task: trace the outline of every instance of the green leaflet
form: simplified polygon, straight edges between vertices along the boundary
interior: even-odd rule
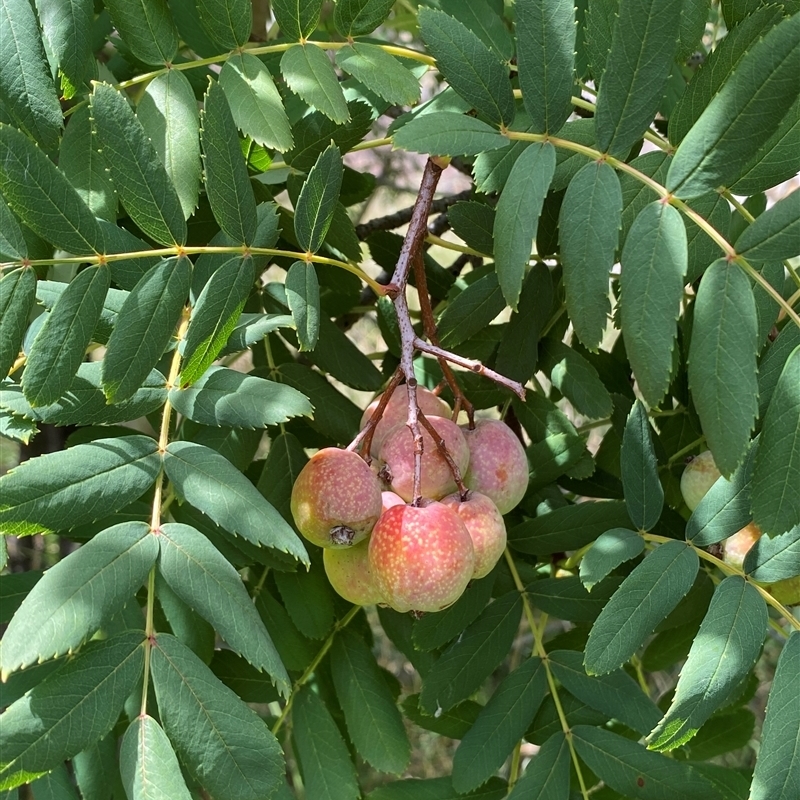
[[[783,329],[776,340],[764,353],[759,363],[758,381],[759,385],[759,417],[763,419],[788,357],[800,343],[800,328],[792,324],[788,324]]]
[[[495,214],[494,209],[490,206],[483,203],[471,201],[453,203],[448,209],[448,220],[454,232],[459,236],[471,247],[483,253],[492,255],[494,244],[492,235]]]
[[[62,172],[94,215],[110,222],[116,221],[117,200],[112,183],[106,168],[106,164],[93,131],[88,106],[81,106],[72,114],[61,141],[59,152],[59,164]]]
[[[431,714],[440,708],[447,710],[471,695],[504,658],[518,627],[522,606],[520,594],[512,591],[497,599],[485,609],[475,622],[470,625],[460,638],[445,651],[424,678],[420,699],[422,708]]]
[[[231,112],[238,128],[257,143],[284,152],[292,148],[293,140],[290,125],[279,93],[267,68],[257,57],[246,53],[234,54],[224,65],[220,73],[219,80],[229,104]]]
[[[30,782],[29,789],[37,800],[77,800],[78,796],[66,764],[59,764],[50,772]],[[16,791],[2,794],[3,800],[16,800]]]
[[[36,292],[36,274],[32,268],[22,268],[6,273],[0,280],[0,376],[5,377],[18,357],[30,312],[34,305]]]
[[[315,269],[313,263],[297,261],[292,264],[286,275],[285,284],[287,302],[291,312],[300,345],[300,351],[313,350],[317,343],[319,335],[320,319],[320,308],[319,285]]]
[[[585,588],[589,591],[619,565],[636,557],[644,551],[644,541],[639,534],[626,528],[613,528],[600,535],[589,550],[583,557],[580,564],[580,579]]]
[[[166,581],[161,573],[157,572],[155,576],[155,590],[160,608],[172,632],[181,643],[185,645],[205,663],[209,663],[213,658],[216,641],[216,634],[213,627],[198,613],[182,600]],[[273,694],[277,697],[277,693],[273,688]]]
[[[258,224],[255,199],[250,183],[245,160],[240,147],[236,127],[223,89],[219,83],[212,81],[205,96],[201,135],[205,172],[205,186],[211,208],[221,229],[237,243],[252,244]]]
[[[335,5],[333,21],[336,28],[341,34],[347,37],[353,37],[370,33],[385,20],[394,4],[394,0],[342,0]]]
[[[528,461],[532,465],[529,487],[534,488],[539,488],[547,486],[555,481],[582,459],[587,452],[583,439],[572,434],[558,433],[532,445],[527,450]]]
[[[502,15],[504,10],[497,4],[485,3],[481,0],[468,0],[464,2],[460,0],[440,0],[439,4],[442,11],[455,18],[461,22],[474,33],[505,62],[510,61],[514,54],[514,41],[511,34],[505,24]]]
[[[555,149],[550,143],[534,143],[524,150],[513,166],[497,205],[494,227],[495,249],[495,266],[503,295],[512,309],[516,309],[531,251],[532,240],[536,238],[539,218],[544,200],[554,173],[556,160]]]
[[[433,155],[453,156],[458,155],[476,155],[486,151],[503,148],[508,145],[508,139],[500,134],[496,129],[478,119],[449,111],[442,111],[420,115],[408,122],[394,134],[393,143],[398,148]]]
[[[248,703],[268,703],[278,701],[279,695],[266,674],[260,672],[233,651],[225,649],[214,651],[209,666],[213,672],[221,682],[230,688],[243,700]]]
[[[483,706],[473,700],[466,700],[458,704],[449,711],[443,711],[437,716],[428,714],[419,707],[419,694],[413,694],[407,696],[401,703],[405,716],[411,721],[422,728],[453,739],[462,739],[474,723]]]
[[[151,669],[162,725],[177,753],[199,783],[213,796],[222,800],[259,800],[272,794],[283,779],[284,767],[280,746],[263,721],[228,688],[186,647],[170,634],[158,634],[151,656]]]
[[[127,298],[120,311],[108,342],[106,354],[102,362],[104,392],[110,404],[131,398],[146,379],[169,345],[189,293],[192,265],[187,257],[166,259],[146,273]]]
[[[146,64],[161,65],[172,61],[178,50],[178,33],[172,20],[166,0],[109,0],[106,4],[115,26],[134,56]]]
[[[49,405],[56,402],[69,388],[82,361],[101,313],[103,302],[109,287],[110,277],[108,268],[104,266],[93,266],[85,269],[68,285],[41,326],[31,346],[22,379],[22,385],[26,398],[34,407]]]
[[[677,334],[677,323],[687,267],[687,247],[685,226],[679,212],[671,206],[653,201],[637,216],[627,238],[621,255],[620,298],[621,325],[627,354],[644,399],[652,408],[659,405],[669,385],[672,368],[672,354]]]
[[[338,124],[347,123],[350,118],[350,113],[342,90],[333,67],[324,51],[312,44],[293,46],[284,53],[280,63],[280,71],[289,88],[303,100]]]
[[[280,328],[291,328],[295,324],[291,316],[287,314],[250,314],[244,313],[240,316],[220,354],[223,355],[244,350],[263,340],[268,333]]]
[[[597,98],[596,123],[598,149],[624,158],[632,146],[644,134],[660,104],[669,75],[677,44],[676,34],[681,13],[681,0],[621,0],[617,19],[614,25],[611,45]]]
[[[35,423],[31,421],[15,415],[4,409],[0,409],[0,436],[27,444],[29,444],[31,440],[39,431]],[[0,543],[0,564],[8,557],[3,555],[3,548],[6,546],[4,538]]]
[[[746,276],[738,268],[721,258],[709,267],[702,278],[694,305],[694,318],[688,360],[689,384],[707,443],[722,474],[728,476],[735,470],[744,455],[758,408],[756,355],[758,350],[756,309],[751,286]]]
[[[0,739],[2,758],[0,765],[0,788],[14,787],[27,780],[27,775],[48,771],[80,752],[110,731],[116,721],[126,699],[141,680],[144,656],[142,644],[144,640],[144,632],[129,632],[103,641],[93,642],[3,712]]]
[[[584,670],[582,654],[578,651],[568,650],[555,650],[548,654],[554,675],[571,694],[591,707],[623,723],[641,734],[646,734],[657,722],[661,714],[657,705],[643,692],[634,679],[623,670],[619,670],[597,677],[587,675]]]
[[[619,175],[619,179],[622,192],[623,206],[619,247],[623,248],[630,230],[635,220],[639,215],[653,200],[653,193],[651,188],[624,171]],[[670,158],[664,151],[658,151],[646,153],[631,160],[629,165],[661,184],[665,179]],[[725,212],[726,226],[730,216],[730,212],[727,206]],[[701,266],[705,269],[707,263]]]
[[[213,625],[216,630],[229,646],[260,670],[266,670],[285,698],[290,694],[290,680],[274,646],[236,570],[204,536],[192,527],[178,523],[166,523],[161,526],[159,568],[161,574],[178,597]]]
[[[340,194],[343,172],[343,167],[339,148],[332,144],[318,157],[302,187],[295,210],[294,223],[295,234],[302,249],[314,253],[321,247],[332,221],[336,202]]]
[[[180,496],[226,530],[255,544],[273,548],[291,555],[308,565],[308,557],[302,543],[276,511],[244,476],[222,456],[209,448],[189,442],[173,442],[168,446],[164,461],[165,470]]]
[[[520,0],[516,5],[516,38],[519,81],[525,107],[530,117],[534,132],[557,133],[572,112],[571,95],[572,97],[576,34],[575,11],[572,0],[559,0],[543,3],[536,0]]]
[[[20,260],[26,257],[28,248],[20,226],[1,194],[0,196],[0,257],[11,260]]]
[[[648,416],[643,404],[638,399],[634,404],[628,417],[624,432],[620,457],[621,475],[628,513],[635,526],[641,530],[651,531],[660,518],[664,501],[664,490],[661,484]]]
[[[179,763],[168,738],[156,720],[146,714],[135,719],[123,735],[119,758],[122,780],[128,797],[138,800],[191,800],[191,796],[181,775]]]
[[[440,339],[443,346],[452,347],[470,338],[484,329],[506,307],[496,272],[491,272],[472,283],[449,303],[437,323]]]
[[[46,58],[36,16],[32,6],[27,0],[3,0],[0,4],[0,28],[4,33],[0,45],[0,100],[7,109],[10,117],[39,143],[47,153],[54,153],[58,147],[58,140],[63,123],[59,100]]]
[[[321,698],[311,688],[305,687],[299,690],[293,707],[292,716],[294,731],[293,742],[302,768],[304,783],[309,797],[321,800],[355,800],[360,794],[356,772],[346,745],[336,723]]]
[[[794,191],[756,218],[754,222],[746,228],[734,245],[738,253],[751,261],[784,260],[800,254],[800,192]]]
[[[356,42],[337,51],[335,61],[340,68],[354,77],[369,90],[390,103],[400,105],[412,105],[420,100],[420,88],[417,78],[394,57],[375,45]]]
[[[608,730],[582,725],[573,727],[574,746],[579,756],[596,775],[612,788],[628,797],[637,797],[643,800],[672,800],[675,796],[676,787],[680,787],[681,797],[687,800],[722,800],[722,796],[707,779],[690,765],[647,750],[641,745]]]
[[[389,686],[369,647],[363,638],[349,630],[345,630],[336,637],[332,648],[331,669],[337,698],[344,712],[348,733],[359,755],[380,771],[399,774],[405,770],[410,760],[411,749],[401,716]]]
[[[126,258],[110,261],[109,266],[113,282],[125,290],[131,290],[147,271],[161,260],[158,256],[144,256],[133,258]],[[99,220],[104,240],[104,253],[109,254],[118,254],[132,252],[138,252],[149,249],[149,245],[142,240],[128,231],[103,220]],[[113,288],[110,293],[114,292]]]
[[[150,139],[124,96],[108,84],[96,83],[90,99],[91,115],[107,166],[121,202],[135,223],[148,235],[163,245],[185,244],[187,232],[183,212],[178,195]]]
[[[62,93],[67,98],[71,97],[77,89],[81,88],[87,76],[88,67],[93,63],[91,33],[93,18],[93,5],[91,0],[71,0],[67,3],[47,0],[39,0],[36,5],[43,36],[48,44],[48,49],[53,55],[62,75]]]
[[[5,533],[23,535],[45,531],[63,530],[66,526],[73,527],[117,511],[141,496],[154,483],[161,464],[156,442],[149,437],[137,435],[118,438],[100,439],[88,444],[77,445],[66,450],[33,458],[7,473],[0,481],[0,525]]]
[[[156,151],[178,196],[184,217],[188,219],[198,204],[201,178],[201,166],[199,136],[199,119],[196,99],[190,83],[182,71],[170,70],[148,83],[145,91],[137,107],[137,116]]]
[[[800,785],[800,759],[797,754],[800,749],[800,730],[798,730],[796,709],[797,699],[800,694],[800,632],[794,631],[788,639],[779,658],[768,701],[766,715],[762,732],[762,742],[750,789],[750,800],[791,800]]]
[[[788,357],[782,371],[765,416],[753,478],[753,498],[752,505],[755,522],[769,535],[782,534],[800,523],[800,492],[796,489],[800,483],[800,347],[796,347]]]
[[[716,589],[709,608],[683,667],[670,708],[648,737],[649,748],[661,751],[671,750],[687,742],[711,715],[729,700],[757,660],[766,632],[768,618],[766,604],[756,589],[737,576],[729,576]]]
[[[567,308],[576,333],[583,344],[592,351],[598,348],[607,325],[610,310],[609,295],[609,274],[614,264],[621,222],[622,200],[620,182],[613,168],[604,162],[592,162],[583,166],[569,183],[559,214],[559,235]]]
[[[261,493],[279,512],[288,523],[293,523],[290,507],[291,491],[298,474],[307,463],[308,459],[302,446],[296,437],[290,433],[282,433],[272,439],[270,447],[257,487]]]
[[[0,178],[5,199],[9,207],[32,231],[60,249],[79,255],[103,251],[103,236],[92,212],[52,161],[23,133],[0,122]]]
[[[482,116],[495,125],[508,125],[513,121],[515,110],[513,95],[506,66],[472,31],[459,21],[440,11],[422,6],[418,15],[421,35],[432,55],[436,58],[437,68],[455,91],[469,103]]]
[[[744,56],[684,139],[675,154],[668,175],[666,187],[680,198],[692,198],[715,189],[721,184],[734,183],[751,155],[770,137],[797,97],[800,87],[795,79],[800,67],[800,16],[796,14],[774,27]]]
[[[562,800],[569,791],[570,777],[570,756],[566,738],[563,733],[556,733],[546,740],[535,757],[529,762],[523,775],[508,796],[508,800]]]
[[[233,331],[255,280],[255,266],[253,257],[233,256],[210,277],[196,302],[183,345],[184,358],[180,380],[181,386],[185,387],[196,381],[208,368],[217,357]]]
[[[158,553],[158,543],[145,522],[130,522],[115,526],[98,534],[77,550],[51,567],[29,593],[14,616],[4,636],[0,657],[0,669],[5,676],[23,667],[73,651],[90,636],[132,596],[145,581]]]
[[[461,795],[480,786],[501,767],[532,721],[547,692],[547,682],[543,665],[539,658],[531,657],[504,678],[478,716],[474,724],[463,738],[454,756],[452,778],[454,787]]]
[[[275,574],[275,582],[286,610],[293,623],[303,636],[309,639],[323,640],[334,625],[335,620],[334,593],[321,566],[318,562],[308,572],[281,572]]]
[[[508,792],[508,785],[501,778],[493,777],[481,788],[465,794],[458,793],[454,788],[450,777],[424,779],[406,779],[379,787],[365,796],[365,800],[503,800]]]
[[[209,36],[216,42],[226,49],[233,49],[243,47],[247,42],[250,36],[252,28],[252,4],[246,0],[196,0],[197,8],[201,24]]]
[[[292,40],[305,39],[316,30],[319,22],[322,4],[322,0],[273,0],[272,9],[282,34]]]
[[[687,226],[687,270],[686,281],[693,283],[700,277],[707,267],[715,261],[721,254],[719,246],[692,219],[691,224]],[[715,192],[692,200],[692,206],[695,211],[710,223],[717,230],[727,235],[730,219],[730,212],[728,204],[724,197]],[[773,304],[777,314],[778,308],[769,297],[769,302]],[[666,160],[664,172],[668,163]],[[759,294],[764,291],[759,289]]]
[[[190,419],[204,425],[238,428],[262,428],[288,421],[292,416],[311,416],[312,408],[306,397],[292,387],[222,367],[210,367],[196,383],[185,389],[173,388],[168,395],[175,409]]]
[[[678,603],[692,586],[699,567],[699,559],[693,549],[679,542],[667,542],[652,552],[631,572],[605,607],[592,628],[586,645],[585,662],[587,673],[599,675],[616,670],[632,656],[644,640]]]
[[[755,580],[761,582],[771,583],[800,575],[800,524],[784,534],[777,536],[762,536],[750,549],[746,555],[743,567],[746,574]]]
[[[256,598],[256,607],[277,648],[283,662],[288,670],[299,671],[304,670],[311,662],[316,654],[318,644],[302,634],[295,625],[284,606],[275,598],[271,592],[263,589]],[[331,601],[331,597],[326,600]]]

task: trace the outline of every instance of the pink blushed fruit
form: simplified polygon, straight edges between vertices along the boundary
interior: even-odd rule
[[[384,463],[386,473],[393,491],[407,501],[412,501],[414,462],[414,439],[408,427],[401,426],[394,429],[385,439],[380,452],[380,460]],[[423,428],[423,449],[420,490],[423,498],[438,499],[456,490],[456,485],[450,468],[429,433]],[[463,433],[456,424],[446,418],[431,416],[427,418],[444,441],[449,452],[462,475],[468,466],[470,454]]]
[[[680,489],[687,506],[692,513],[705,495],[721,475],[710,451],[705,451],[694,458],[688,463],[681,476]]]
[[[470,491],[467,499],[462,501],[458,493],[445,497],[441,502],[455,511],[467,529],[472,539],[475,557],[474,579],[485,577],[493,568],[503,553],[507,539],[506,529],[503,518],[494,502],[485,495]]]
[[[390,508],[397,505],[404,505],[405,501],[400,496],[393,492],[389,491],[382,491],[382,513],[384,513]]]
[[[347,547],[367,538],[382,512],[381,486],[377,478],[365,461],[355,453],[334,448],[325,448],[314,455],[299,473],[292,490],[291,510],[298,529],[309,541],[323,547]]]
[[[365,540],[349,548],[326,548],[323,552],[323,562],[326,574],[333,589],[342,597],[352,603],[363,606],[383,602],[383,597],[375,582],[369,562],[368,553],[369,542]]]
[[[725,563],[741,569],[746,555],[755,543],[761,538],[762,532],[756,523],[751,522],[736,533],[724,540],[723,545]]]
[[[395,389],[374,432],[370,450],[371,455],[377,456],[387,435],[398,426],[406,424],[408,415],[408,394],[406,385],[401,385]],[[447,403],[429,390],[421,386],[417,386],[417,398],[420,409],[427,416],[450,417],[451,410]],[[377,408],[382,395],[379,395],[375,400],[371,402],[363,414],[361,420],[361,429],[365,426]]]
[[[448,607],[460,597],[473,575],[475,561],[473,544],[469,533],[457,514],[445,505],[434,501],[420,507],[406,505],[393,507],[381,516],[369,541],[369,561],[377,587],[390,607],[400,612],[410,611],[435,612]]]
[[[463,428],[470,455],[469,469],[465,477],[465,484],[470,489],[487,496],[495,503],[501,514],[506,514],[518,505],[524,496],[527,489],[529,479],[528,464],[524,448],[512,430],[503,421],[486,419],[477,421],[474,430]]]

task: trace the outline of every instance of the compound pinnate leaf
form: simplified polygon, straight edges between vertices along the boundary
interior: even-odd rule
[[[597,98],[596,122],[598,148],[613,155],[625,156],[631,147],[645,132],[660,104],[673,62],[677,44],[676,33],[681,13],[681,0],[621,0],[617,19],[614,25],[611,45]]]
[[[636,557],[642,553],[645,546],[644,541],[638,533],[626,528],[613,528],[601,534],[581,560],[580,569],[580,579],[585,588],[589,591],[619,565]]]
[[[0,717],[0,750],[2,757],[0,768],[0,787],[16,786],[28,779],[27,775],[49,771],[86,748],[111,730],[126,699],[141,680],[144,657],[143,648],[144,632],[129,632],[103,641],[91,642],[74,658],[68,661],[8,708]]]
[[[108,84],[96,83],[90,99],[91,114],[107,166],[122,204],[138,227],[156,241],[165,245],[184,244],[186,239],[187,228],[179,198],[152,142],[124,96]]]
[[[500,134],[496,129],[476,118],[449,111],[427,113],[416,117],[401,127],[393,137],[393,143],[398,148],[426,154],[450,156],[461,155],[477,155],[486,151],[495,150],[508,146],[508,139]]]
[[[351,75],[368,89],[390,103],[400,105],[412,105],[420,99],[420,87],[416,77],[394,57],[377,46],[356,42],[337,51],[335,62],[340,68]]]
[[[748,226],[736,241],[735,246],[738,253],[753,261],[783,260],[800,254],[800,192],[795,190],[758,217],[752,224]]]
[[[102,362],[104,390],[110,404],[131,398],[141,386],[169,345],[189,293],[192,265],[188,257],[165,259],[146,273],[127,298],[120,311],[108,342],[106,354]]]
[[[525,107],[530,117],[534,131],[556,133],[564,124],[572,111],[571,98],[572,94],[576,36],[575,9],[571,0],[559,0],[541,3],[536,0],[520,0],[516,5],[516,38],[519,81]]]
[[[644,399],[653,408],[660,403],[669,385],[672,363],[672,353],[677,335],[677,324],[688,262],[686,230],[680,214],[674,207],[654,201],[641,211],[632,225],[621,254],[620,307],[625,348]]]
[[[468,28],[458,20],[438,10],[422,7],[418,15],[421,35],[431,53],[437,59],[437,68],[455,91],[468,102],[482,116],[495,125],[510,124],[514,119],[515,106],[507,68],[499,58]]]
[[[30,459],[0,478],[0,526],[5,533],[23,535],[45,531],[54,531],[76,526],[112,514],[140,497],[154,482],[161,466],[156,441],[146,436],[137,435],[96,440],[87,444],[76,445],[65,450]]]
[[[331,653],[331,670],[337,697],[344,713],[348,733],[360,756],[381,772],[401,774],[409,764],[411,749],[401,716],[387,682],[366,642],[358,635],[344,629],[335,639]]]
[[[24,134],[11,126],[0,123],[0,179],[5,200],[15,215],[37,235],[59,248],[78,255],[102,252],[104,244],[103,235],[92,212],[64,175],[42,151]]]
[[[797,488],[800,483],[800,347],[796,347],[787,359],[767,410],[761,435],[753,480],[753,511],[755,522],[768,534],[781,534],[800,524],[800,493]]]
[[[341,34],[347,37],[353,37],[370,33],[385,20],[394,4],[394,0],[342,0],[336,4],[334,12],[334,25]]]
[[[800,68],[800,15],[795,14],[770,30],[741,60],[678,147],[667,175],[667,188],[680,198],[693,198],[735,181],[753,153],[768,139],[792,105],[800,91],[796,76]]]
[[[127,795],[132,800],[191,800],[191,796],[186,786],[180,771],[180,766],[169,739],[157,721],[148,715],[143,715],[133,721],[123,736],[120,751],[120,769],[122,781]]]
[[[495,263],[499,281],[504,297],[512,309],[516,308],[530,256],[533,240],[536,236],[541,209],[555,170],[556,158],[553,145],[547,142],[533,144],[524,150],[514,164],[497,205],[493,232],[495,240]]]
[[[282,34],[292,40],[299,40],[304,39],[314,32],[319,22],[322,5],[322,0],[273,0],[272,7],[276,22],[280,28]]]
[[[196,655],[173,636],[159,633],[153,646],[151,658],[151,669],[162,725],[177,753],[199,783],[213,796],[222,800],[260,800],[271,795],[283,780],[284,766],[280,746],[264,722],[227,687],[219,681],[211,671]]]
[[[225,458],[210,448],[188,442],[173,442],[168,447],[164,459],[164,468],[180,496],[226,530],[255,544],[273,548],[292,555],[307,565],[308,556],[300,540],[280,515],[245,477]]]
[[[308,252],[315,252],[321,247],[332,221],[335,207],[340,194],[343,172],[341,155],[338,147],[332,144],[318,157],[302,187],[295,210],[294,225],[295,234],[301,247]]]
[[[285,152],[293,146],[293,138],[289,122],[280,95],[266,66],[256,57],[245,52],[233,55],[225,64],[220,73],[219,80],[229,104],[231,112],[238,128],[257,143]]]
[[[160,537],[159,572],[176,595],[211,624],[228,645],[259,670],[264,670],[271,676],[283,695],[288,697],[290,686],[289,678],[272,641],[237,571],[222,555],[205,536],[190,526],[179,523],[166,523],[161,526]]]
[[[797,699],[800,695],[800,632],[794,631],[788,639],[779,658],[768,701],[762,734],[762,740],[750,789],[750,800],[792,800],[800,789],[800,729],[797,723]]]
[[[784,534],[771,537],[762,535],[746,554],[743,566],[745,573],[750,577],[759,582],[772,583],[800,575],[800,524]]]
[[[585,662],[588,673],[600,675],[620,668],[636,651],[645,639],[678,603],[692,586],[699,567],[699,558],[692,548],[679,542],[667,542],[648,555],[626,578],[601,612],[591,631],[586,645]]]
[[[301,351],[313,350],[318,342],[320,323],[320,306],[319,285],[315,269],[312,263],[297,261],[292,264],[285,278],[286,299],[293,318],[300,346]]]
[[[642,530],[651,530],[659,520],[663,508],[664,491],[659,478],[657,462],[652,440],[652,435],[647,413],[643,404],[638,399],[632,408],[627,420],[624,432],[620,458],[620,468],[627,509],[630,517],[636,527]]]
[[[704,434],[717,466],[724,476],[730,476],[744,456],[758,409],[757,354],[758,350],[757,315],[751,285],[744,273],[721,258],[709,267],[702,278],[694,305],[694,318],[688,360],[689,385]]]
[[[481,711],[474,724],[463,738],[455,754],[453,762],[453,786],[461,795],[485,783],[503,764],[532,721],[547,692],[547,682],[543,665],[539,658],[531,657],[507,676],[499,685],[488,702]]]
[[[768,616],[766,604],[756,589],[738,576],[729,576],[717,586],[709,608],[682,669],[670,708],[648,737],[649,748],[661,751],[671,750],[688,742],[712,714],[728,701],[757,661],[767,629]]]
[[[251,33],[253,22],[252,4],[247,0],[196,0],[197,10],[201,24],[210,37],[222,46],[228,49],[242,48],[248,41]]]
[[[137,107],[137,116],[156,150],[177,193],[185,219],[191,215],[198,203],[201,178],[201,164],[199,134],[199,118],[196,99],[191,84],[182,71],[169,70],[150,81]]]
[[[338,124],[343,124],[349,121],[350,117],[348,106],[334,69],[325,52],[314,44],[295,45],[284,53],[280,63],[281,73],[290,89],[307,103]]]
[[[22,268],[6,273],[0,280],[0,379],[5,378],[18,356],[30,313],[35,301],[36,291],[36,274],[32,268]]]
[[[561,800],[568,796],[570,780],[570,754],[566,738],[563,733],[556,733],[546,740],[535,757],[529,762],[523,775],[508,796],[508,800]]]
[[[39,330],[30,348],[22,381],[22,385],[25,396],[32,406],[45,406],[54,403],[68,390],[85,355],[101,313],[103,303],[110,284],[110,276],[108,268],[104,266],[87,267],[68,285],[55,304]]]
[[[145,522],[130,522],[117,525],[102,532],[48,570],[27,596],[15,614],[4,636],[0,657],[0,669],[5,677],[19,668],[73,651],[134,594],[145,581],[158,553],[158,543]]]
[[[178,49],[179,38],[166,0],[109,0],[106,4],[115,26],[135,57],[146,64],[161,65],[172,61]]]
[[[610,310],[609,295],[609,275],[614,264],[621,222],[622,198],[620,183],[615,171],[606,162],[592,162],[583,166],[570,182],[563,200],[559,215],[559,235],[567,308],[576,333],[584,345],[591,350],[597,350],[607,325]]]

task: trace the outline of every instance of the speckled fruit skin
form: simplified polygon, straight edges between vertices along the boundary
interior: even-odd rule
[[[441,502],[454,510],[466,527],[472,539],[475,556],[474,579],[485,577],[493,568],[502,555],[506,545],[507,535],[503,518],[494,502],[486,495],[470,491],[466,500],[462,501],[458,493],[446,496]]]
[[[382,511],[381,485],[376,476],[362,458],[354,452],[332,448],[325,448],[314,455],[300,472],[292,489],[291,510],[296,524],[302,535],[314,544],[324,547],[348,547],[364,539],[370,534]]]
[[[702,499],[721,474],[717,468],[712,455],[710,451],[704,451],[690,461],[681,476],[680,489],[687,506],[693,512]]]
[[[383,442],[388,434],[395,428],[406,423],[408,414],[408,397],[406,385],[401,385],[395,389],[374,432],[370,450],[371,455],[378,456]],[[451,410],[447,403],[429,390],[421,386],[417,386],[417,398],[419,406],[426,416],[450,417]],[[382,395],[379,395],[375,400],[371,402],[364,412],[361,419],[361,429],[365,426],[377,408]]]
[[[386,465],[391,476],[391,490],[408,502],[412,500],[414,453],[413,435],[406,426],[396,427],[386,438],[380,452],[380,460]],[[437,499],[455,491],[456,487],[450,468],[429,434],[423,429],[423,449],[421,480],[421,493],[424,498]],[[444,440],[450,454],[463,475],[469,463],[469,450],[463,434],[457,425],[448,419],[430,415],[428,419]]]
[[[369,543],[366,539],[351,547],[345,548],[326,548],[323,552],[323,562],[326,574],[333,589],[342,597],[352,603],[364,606],[383,602],[383,597],[375,582],[369,562],[368,551]]]
[[[521,443],[512,430],[504,423],[498,420],[478,420],[473,431],[462,427],[470,453],[469,469],[465,477],[465,484],[470,489],[487,496],[495,503],[501,514],[506,514],[518,505],[524,496],[528,485],[529,477],[527,457]]]
[[[464,591],[474,572],[474,551],[470,534],[455,512],[443,504],[433,501],[422,507],[404,505],[392,507],[382,515],[369,540],[369,560],[376,583],[388,606],[400,612],[412,611],[435,612],[444,609],[456,601]]]

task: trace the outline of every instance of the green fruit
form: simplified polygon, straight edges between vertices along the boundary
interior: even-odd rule
[[[705,451],[692,459],[686,467],[681,477],[680,486],[681,492],[688,508],[692,513],[711,487],[721,475],[710,451]]]

